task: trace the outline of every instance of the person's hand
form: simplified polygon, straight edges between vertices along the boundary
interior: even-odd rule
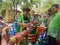
[[[43,30],[46,30],[47,28],[48,27],[43,27]]]
[[[29,25],[25,23],[21,24],[24,26],[22,27],[27,27]]]
[[[60,43],[60,28],[58,31],[57,38],[56,39],[57,43]]]
[[[45,29],[46,31],[47,27],[41,26],[39,26],[43,28],[44,31]]]
[[[60,43],[60,36],[58,36],[57,35],[56,42]]]
[[[28,23],[27,22],[27,26],[30,26],[32,24]]]

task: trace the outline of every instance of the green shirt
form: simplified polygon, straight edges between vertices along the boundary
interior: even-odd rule
[[[22,12],[18,17],[18,21],[16,22],[24,23],[24,18]],[[16,33],[17,32],[21,32],[22,31],[22,27],[18,26],[17,27]],[[32,15],[28,15],[28,20],[30,23],[31,16]]]
[[[42,24],[42,20],[44,20],[42,18],[38,16],[38,20],[40,25]]]
[[[58,31],[60,27],[60,14],[57,13],[57,14],[51,16],[51,20],[49,26],[48,25],[48,30],[47,35],[52,36],[50,37],[56,38],[58,33]]]

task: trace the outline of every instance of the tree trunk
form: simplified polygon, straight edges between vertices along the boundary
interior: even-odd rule
[[[5,22],[12,22],[13,21],[11,16],[10,13],[9,9],[6,9],[6,13],[4,19]]]

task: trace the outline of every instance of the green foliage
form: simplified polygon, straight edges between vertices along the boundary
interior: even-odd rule
[[[43,3],[43,5],[42,8],[40,4],[40,6],[39,9],[40,7],[39,11],[40,9],[39,13],[44,14],[46,13],[49,8],[50,8],[53,3],[53,0],[52,1],[50,0],[46,1],[43,2],[42,0]]]
[[[30,0],[30,2],[27,0],[15,0],[15,4],[19,4],[21,7],[22,8],[25,6],[30,7],[28,8],[32,9],[34,4],[35,6],[36,4],[36,8],[38,8],[38,12],[43,14],[46,13],[46,12],[50,7],[52,4],[56,3],[60,5],[60,0],[45,0],[44,3],[43,1],[44,0]],[[12,2],[13,4],[12,0],[6,0],[6,2],[2,1],[3,0],[0,0],[0,10],[3,10],[7,8],[12,8],[13,5]],[[43,2],[43,5],[41,8],[41,3],[42,2]],[[21,4],[23,1],[24,5]],[[39,5],[38,6],[38,4],[39,4]]]
[[[7,8],[12,8],[12,1],[10,0],[6,0],[6,2],[2,2],[2,6],[1,6],[0,10],[5,10]]]
[[[25,2],[23,3],[25,4],[21,6],[24,7],[24,5],[28,7],[32,9],[34,3],[36,6],[38,2],[39,4],[40,0],[30,0],[30,2],[27,0],[23,0],[20,2]]]

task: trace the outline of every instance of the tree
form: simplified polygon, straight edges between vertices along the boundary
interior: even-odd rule
[[[39,2],[40,4],[40,0],[16,0],[16,3],[20,5],[22,7],[26,6],[30,8],[32,8],[34,3],[36,6]],[[23,1],[24,4],[22,4]]]
[[[47,11],[51,6],[53,4],[53,0],[48,0],[44,2],[43,5],[42,12],[43,14],[47,12]]]
[[[10,9],[12,9],[12,4],[11,0],[7,0],[2,2],[1,11],[4,10],[6,11],[5,16],[4,18],[5,22],[11,22],[12,18],[10,14]]]
[[[0,9],[2,5],[2,0],[0,0]]]

